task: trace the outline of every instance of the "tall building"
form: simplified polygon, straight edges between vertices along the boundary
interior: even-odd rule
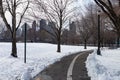
[[[37,26],[36,21],[33,21],[31,30],[30,31],[31,36],[30,34],[31,38],[32,43],[33,42],[36,42],[36,37],[37,39],[36,32],[37,28],[36,30]]]
[[[22,31],[19,27],[16,32],[16,37],[21,37],[21,35]]]
[[[76,26],[75,22],[73,22],[68,25],[70,25],[69,28],[71,33],[75,35],[76,35]]]
[[[41,19],[40,22],[40,29],[42,29],[46,28],[47,24],[45,19]]]
[[[72,45],[79,44],[79,36],[77,32],[77,27],[76,22],[72,21],[73,22],[69,23],[69,27],[68,38],[67,43]]]
[[[47,30],[53,34],[55,34],[56,28],[56,26],[54,22],[48,22],[48,26]]]
[[[21,41],[24,41],[25,33],[25,25],[24,23],[21,27]],[[28,31],[30,28],[31,27],[27,24],[26,28],[27,26],[27,40],[28,38]]]
[[[40,42],[47,42],[54,43],[55,41],[55,40],[52,34],[54,34],[54,30],[53,29],[52,30],[53,24],[55,28],[55,23],[53,22],[48,22],[48,23],[47,25],[47,21],[43,19],[41,19],[40,22],[40,30],[38,31],[38,35],[37,35],[39,39]]]
[[[36,21],[33,21],[32,26],[32,28],[35,32],[36,31],[36,27],[37,27]]]
[[[21,26],[22,30],[22,37],[24,35],[25,31],[25,23]],[[27,32],[30,28],[30,27],[27,23]]]

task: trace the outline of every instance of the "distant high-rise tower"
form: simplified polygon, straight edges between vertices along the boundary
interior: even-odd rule
[[[36,21],[33,21],[32,25],[31,36],[31,41],[37,42],[36,41],[36,36],[37,38],[36,34],[36,30],[37,26]]]
[[[36,31],[36,21],[33,21],[32,25],[32,29]]]
[[[72,34],[76,34],[76,27],[75,22],[73,22],[69,24],[70,26],[70,31]]]
[[[21,37],[22,31],[20,28],[18,28],[16,34],[17,39],[19,37]]]
[[[24,36],[25,32],[25,25],[24,23],[21,27],[22,29],[22,38]],[[30,27],[27,23],[27,32],[30,28]]]
[[[41,19],[40,22],[40,29],[45,28],[46,28],[47,24],[45,19]]]

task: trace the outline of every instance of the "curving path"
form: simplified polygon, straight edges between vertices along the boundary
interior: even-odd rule
[[[64,57],[59,61],[49,66],[35,77],[33,80],[90,80],[90,79],[87,74],[87,71],[85,67],[85,63],[87,56],[93,51],[83,51],[85,52],[80,52],[75,54]]]
[[[74,80],[72,78],[73,72],[73,68],[75,63],[79,56],[84,54],[85,53],[80,53],[82,54],[79,54],[76,56],[75,57],[72,61],[68,69],[67,76],[67,80]]]

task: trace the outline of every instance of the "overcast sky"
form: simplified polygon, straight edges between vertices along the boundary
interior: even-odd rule
[[[76,2],[76,5],[81,6],[84,11],[84,5],[90,3],[91,0],[76,0],[79,2]],[[10,25],[11,23],[11,18],[10,13],[6,12],[6,14],[5,14],[9,23]],[[94,0],[92,0],[92,1],[93,1]]]

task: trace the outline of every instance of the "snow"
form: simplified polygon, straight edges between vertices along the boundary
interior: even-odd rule
[[[86,61],[86,65],[88,72],[88,74],[91,78],[91,80],[120,80],[120,48],[118,49],[105,49],[101,50],[102,56],[97,55],[97,50],[95,50],[91,55],[90,53]]]
[[[57,53],[56,50],[57,46],[55,44],[35,43],[27,43],[27,62],[25,65],[24,60],[24,44],[22,43],[17,43],[18,58],[14,58],[10,56],[11,50],[11,43],[0,43],[0,80],[29,80],[39,73],[41,71],[46,67],[51,64],[55,62],[60,60],[63,56],[65,56],[76,53],[76,52],[85,51],[82,46],[67,46],[63,45],[62,47],[62,51],[61,53]],[[86,50],[94,49],[94,47],[90,47]]]

